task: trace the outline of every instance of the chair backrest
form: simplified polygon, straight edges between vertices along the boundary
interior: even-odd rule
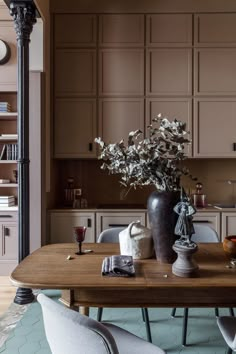
[[[108,329],[100,323],[86,316],[81,315],[77,312],[63,306],[43,294],[39,294],[37,299],[42,308],[45,331],[50,348],[53,354],[63,354],[67,353],[72,354],[76,354],[80,353],[87,354],[119,354],[115,340]]]
[[[126,227],[116,227],[112,228],[103,230],[99,236],[98,240],[96,241],[99,243],[119,243],[119,233]]]
[[[191,240],[195,242],[207,242],[212,243],[219,242],[219,238],[217,232],[212,228],[209,225],[197,223],[193,223],[195,231],[196,232],[192,235]]]

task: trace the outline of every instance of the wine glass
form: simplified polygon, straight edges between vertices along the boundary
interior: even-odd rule
[[[73,228],[74,232],[75,240],[78,244],[79,248],[79,251],[75,253],[78,255],[81,255],[85,253],[83,252],[82,251],[82,242],[84,241],[87,228],[83,226],[78,226]]]

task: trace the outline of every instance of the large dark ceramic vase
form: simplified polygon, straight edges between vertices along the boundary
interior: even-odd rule
[[[176,254],[172,248],[173,244],[180,237],[176,235],[175,236],[174,231],[175,227],[178,216],[173,209],[175,205],[180,201],[180,193],[178,192],[153,191],[149,197],[147,203],[148,215],[153,238],[155,251],[157,260],[163,263],[167,263],[172,264],[176,258]]]

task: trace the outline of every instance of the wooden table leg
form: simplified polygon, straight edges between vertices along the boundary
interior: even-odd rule
[[[79,309],[79,313],[83,315],[89,316],[89,307],[80,306]]]

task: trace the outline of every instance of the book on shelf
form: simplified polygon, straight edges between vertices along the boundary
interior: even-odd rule
[[[5,143],[2,147],[2,149],[0,155],[0,160],[2,160],[6,158],[6,145]]]
[[[0,179],[0,184],[7,184],[11,183],[9,179]]]
[[[3,139],[17,139],[18,138],[18,134],[1,134],[0,137]]]
[[[12,195],[8,196],[0,196],[0,201],[4,201],[7,200],[5,201],[9,200],[13,200],[16,198]]]
[[[15,205],[15,201],[14,200],[12,201],[4,202],[0,202],[0,206],[14,206]]]
[[[4,144],[0,153],[0,160],[17,160],[18,156],[18,145],[16,144]]]

